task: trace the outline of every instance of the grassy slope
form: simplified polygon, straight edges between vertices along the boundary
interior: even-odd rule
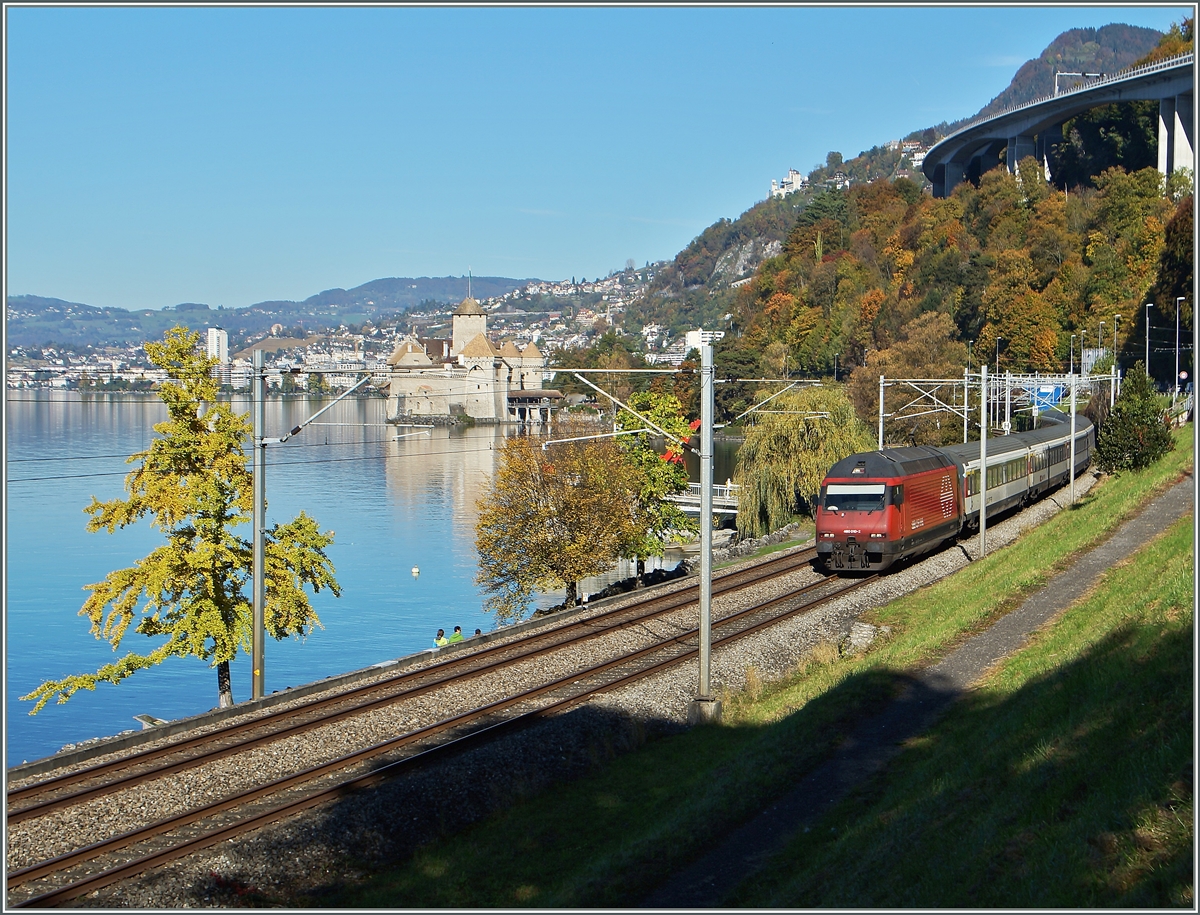
[[[1083,602],[1037,634],[1032,645],[1003,664],[931,732],[913,742],[885,774],[794,842],[764,876],[742,890],[737,902],[757,907],[1000,907],[1189,906],[1193,903],[1192,700],[1192,530],[1189,516],[1117,570]]]
[[[892,905],[1177,904],[1190,897],[1191,830],[1190,776],[1180,769],[1191,741],[1191,542],[1188,525],[1162,541],[1052,628],[1054,633],[1019,655],[891,768],[874,795],[850,801],[832,816],[841,833],[821,827],[800,840],[778,880],[755,879],[740,901],[750,905]],[[788,681],[728,699],[726,725],[656,740],[581,779],[522,802],[465,832],[425,846],[414,858],[363,886],[322,902],[350,906],[628,906],[786,788],[864,714],[894,693],[902,671],[927,663],[1013,607],[1077,552],[1095,544],[1193,462],[1189,427],[1179,433],[1177,450],[1144,474],[1108,478],[1077,506],[954,577],[880,609],[872,620],[893,627],[891,639],[859,659],[837,659],[835,650],[818,651]],[[1061,760],[1088,760],[1091,768],[1060,776]],[[963,864],[952,863],[965,846],[983,850]],[[953,739],[956,748],[947,759],[935,751]],[[901,823],[880,836],[880,824]]]

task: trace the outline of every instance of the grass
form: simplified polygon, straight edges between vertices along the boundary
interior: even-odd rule
[[[1101,587],[993,673],[988,682],[903,753],[880,780],[833,812],[831,822],[801,837],[778,865],[740,890],[736,901],[748,906],[1117,905],[1192,905],[1190,776],[1192,627],[1190,528],[1184,523],[1146,549],[1145,556],[1112,572]],[[763,683],[755,670],[746,693],[727,696],[725,723],[658,738],[574,781],[518,802],[481,823],[423,846],[410,859],[364,883],[323,897],[322,904],[347,907],[613,907],[635,905],[658,884],[762,808],[823,758],[854,723],[894,695],[904,671],[927,664],[1017,605],[1056,569],[1096,543],[1192,465],[1190,427],[1178,433],[1176,450],[1144,473],[1107,478],[1076,506],[958,574],[876,611],[871,621],[891,626],[891,637],[865,655],[843,659],[831,645],[814,652],[783,682]]]
[[[1035,636],[1032,645],[1008,659],[928,734],[913,742],[885,774],[796,839],[766,873],[741,890],[734,903],[754,907],[1189,907],[1194,904],[1192,783],[1192,521],[1189,516],[1143,550],[1136,560],[1115,569],[1092,595]]]
[[[801,525],[791,538],[782,542],[761,547],[752,553],[720,563],[714,564],[713,569],[718,570],[745,562],[750,559],[757,558],[792,548],[812,538],[814,534],[815,528],[811,518],[795,518]]]

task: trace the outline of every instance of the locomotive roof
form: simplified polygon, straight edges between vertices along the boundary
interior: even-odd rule
[[[891,477],[908,475],[953,465],[953,461],[936,449],[922,446],[915,446],[860,453],[843,459],[834,464],[826,475],[831,478],[876,477]]]

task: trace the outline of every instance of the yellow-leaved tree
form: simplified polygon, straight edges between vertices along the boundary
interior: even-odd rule
[[[632,555],[652,525],[640,501],[641,476],[611,438],[579,441],[561,441],[598,432],[597,428],[559,421],[552,437],[511,436],[499,451],[497,468],[491,485],[479,501],[480,516],[475,528],[479,568],[476,580],[486,591],[485,605],[503,622],[523,616],[534,591],[566,587],[566,606],[575,605],[579,580],[606,571],[621,555]]]
[[[131,653],[93,673],[48,680],[22,699],[35,701],[33,715],[52,698],[63,704],[79,689],[94,690],[99,682],[116,683],[171,656],[200,658],[216,668],[220,706],[233,705],[229,663],[240,649],[251,652],[252,606],[245,593],[253,568],[252,540],[235,535],[233,528],[252,521],[252,477],[244,447],[251,433],[249,419],[218,400],[219,384],[210,371],[215,362],[199,350],[199,334],[175,326],[159,341],[144,346],[150,361],[170,376],[158,391],[168,410],[168,419],[153,426],[157,435],[148,448],[127,459],[138,466],[125,477],[126,498],[88,504],[88,532],[115,532],[147,516],[167,541],[129,568],[112,571],[103,581],[85,586],[92,593],[78,613],[90,620],[92,634],[118,648],[129,629],[162,642],[146,654]],[[306,634],[319,623],[304,587],[341,594],[325,550],[333,541],[333,532],[322,532],[314,519],[301,512],[294,520],[268,529],[265,546],[266,584],[265,626],[274,639]]]

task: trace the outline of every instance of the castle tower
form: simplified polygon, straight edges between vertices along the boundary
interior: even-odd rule
[[[486,335],[486,315],[476,300],[469,296],[462,301],[452,317],[452,337],[451,356],[457,356],[469,342],[479,335]]]

